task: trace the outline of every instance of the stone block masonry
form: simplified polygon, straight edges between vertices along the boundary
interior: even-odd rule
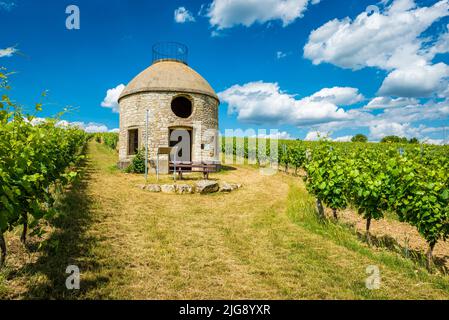
[[[139,143],[139,148],[145,148],[145,132],[146,110],[150,110],[149,119],[149,158],[153,168],[155,166],[158,147],[165,147],[170,145],[169,139],[170,129],[182,128],[192,130],[192,162],[218,162],[219,142],[215,140],[218,138],[218,102],[214,99],[206,95],[158,92],[151,93],[137,94],[126,97],[120,102],[120,124],[119,153],[120,162],[130,162],[134,155],[128,155],[128,138],[129,130],[134,129],[138,129]],[[189,96],[193,102],[193,110],[192,114],[189,118],[185,119],[177,117],[171,110],[171,103],[173,99],[181,94]],[[161,159],[167,159],[167,156],[162,155]]]

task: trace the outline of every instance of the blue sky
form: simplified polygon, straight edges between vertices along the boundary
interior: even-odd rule
[[[449,4],[447,0],[437,1],[385,0],[381,2],[360,0],[202,0],[198,1],[98,0],[65,1],[43,0],[0,0],[0,65],[17,73],[12,77],[13,97],[26,106],[32,106],[44,89],[49,91],[42,117],[56,114],[68,105],[77,109],[64,116],[67,121],[80,123],[91,130],[110,130],[118,127],[118,115],[113,109],[115,89],[104,103],[108,91],[128,82],[152,62],[152,44],[161,41],[179,41],[189,46],[189,65],[206,78],[221,98],[220,115],[220,130],[231,128],[279,129],[285,137],[314,139],[318,133],[329,134],[332,138],[343,141],[358,133],[365,133],[373,142],[385,135],[394,134],[440,143],[449,135],[449,43],[448,28]],[[73,4],[80,8],[80,30],[66,29],[66,7]]]

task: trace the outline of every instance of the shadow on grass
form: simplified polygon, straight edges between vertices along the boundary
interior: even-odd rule
[[[42,254],[35,263],[25,265],[20,269],[15,274],[26,278],[28,290],[24,297],[28,299],[73,299],[82,298],[85,293],[108,282],[108,278],[101,276],[89,280],[83,279],[83,272],[91,271],[95,274],[100,273],[95,271],[101,268],[91,253],[99,239],[85,233],[89,226],[95,222],[91,212],[93,205],[90,198],[86,193],[87,184],[94,170],[89,164],[88,160],[84,160],[80,167],[81,171],[81,178],[71,186],[59,200],[56,208],[58,213],[56,217],[50,221],[56,229],[40,250]],[[67,289],[65,284],[67,277],[71,274],[66,274],[66,268],[70,265],[77,265],[81,272],[81,289],[72,291]],[[34,247],[29,247],[29,250],[38,250]],[[46,280],[42,280],[43,276]]]
[[[237,168],[231,166],[223,165],[222,165],[220,169],[220,172],[233,171],[237,170]]]
[[[405,258],[409,259],[413,261],[422,267],[426,267],[426,253],[419,250],[409,248],[406,244],[402,244],[397,241],[394,237],[387,235],[378,236],[371,234],[371,240],[373,247],[384,248],[392,252],[398,253]],[[434,264],[436,269],[445,275],[449,275],[449,269],[447,266],[449,259],[449,255],[443,256],[434,256]],[[355,231],[357,236],[360,241],[367,242],[366,233],[357,230]],[[355,230],[354,224],[348,223],[344,223],[340,222],[340,224],[345,226],[353,230]]]

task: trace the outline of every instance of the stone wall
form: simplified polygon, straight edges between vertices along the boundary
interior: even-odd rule
[[[149,92],[127,96],[120,100],[120,126],[119,149],[119,158],[121,167],[126,166],[134,156],[128,154],[128,130],[133,129],[139,129],[139,144],[140,148],[145,148],[145,129],[146,109],[150,110],[149,119],[149,155],[151,166],[154,168],[156,161],[157,148],[161,147],[165,147],[169,146],[169,136],[170,128],[189,128],[193,129],[192,162],[219,162],[218,153],[219,143],[214,139],[218,131],[218,101],[208,95],[167,92]],[[177,117],[171,110],[172,99],[180,95],[186,96],[192,100],[193,113],[189,118],[185,119]],[[201,148],[203,143],[204,149]]]

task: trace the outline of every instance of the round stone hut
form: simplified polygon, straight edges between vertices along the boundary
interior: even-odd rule
[[[219,98],[208,82],[187,64],[187,48],[183,45],[175,43],[166,43],[153,46],[153,64],[135,77],[126,87],[119,98],[120,114],[119,165],[123,168],[128,166],[139,150],[145,149],[145,144],[148,140],[150,168],[153,172],[157,166],[157,159],[159,159],[159,167],[160,173],[168,172],[171,163],[176,162],[196,164],[200,163],[213,164],[219,164],[218,117]],[[162,150],[175,146],[179,147],[171,155],[160,154]]]

